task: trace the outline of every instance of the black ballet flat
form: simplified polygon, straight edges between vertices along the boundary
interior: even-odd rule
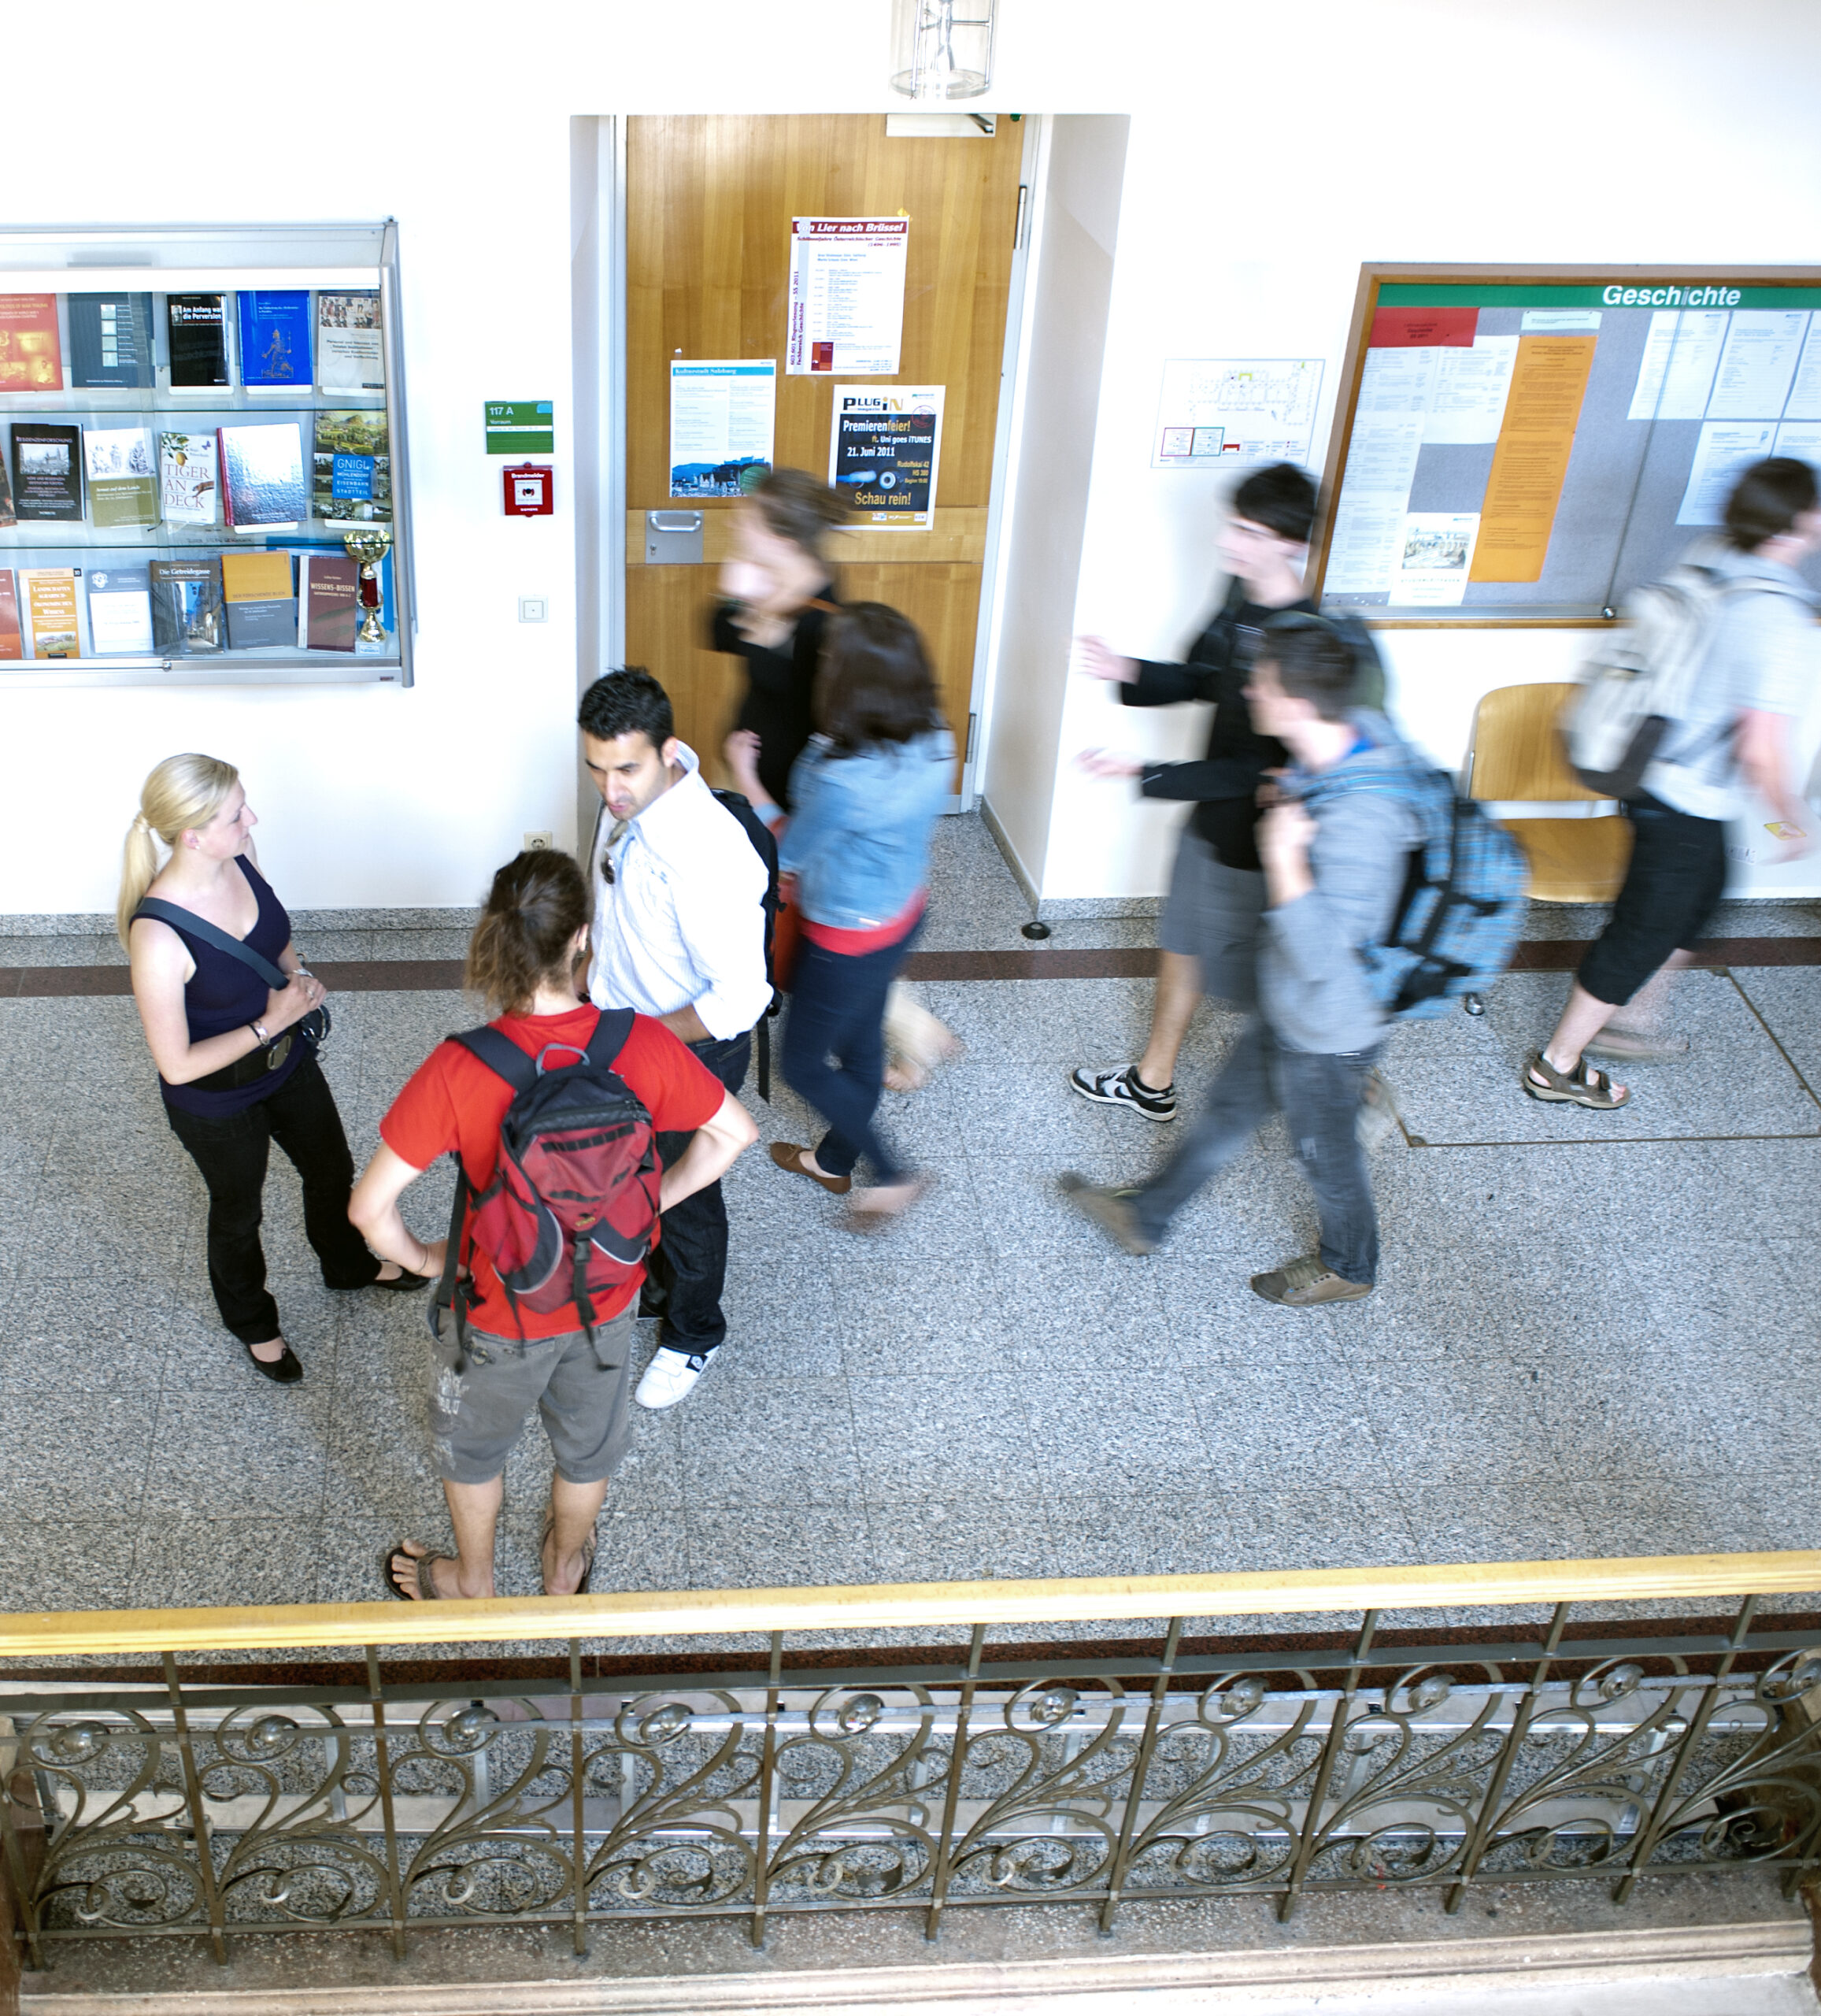
[[[376,1277],[368,1286],[395,1292],[413,1292],[427,1290],[435,1284],[434,1277],[402,1270],[398,1276],[390,1280]]]
[[[253,1345],[242,1343],[253,1369],[268,1379],[281,1384],[295,1384],[304,1377],[302,1366],[287,1343],[280,1358],[277,1361],[265,1362],[254,1355]]]

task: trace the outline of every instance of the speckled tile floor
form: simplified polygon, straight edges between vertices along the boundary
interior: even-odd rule
[[[1065,1071],[1134,1055],[1148,1010],[1149,984],[1127,980],[929,983],[926,999],[967,1040],[968,1055],[919,1096],[890,1100],[886,1125],[941,1180],[931,1203],[890,1240],[861,1244],[838,1229],[835,1205],[749,1153],[731,1177],[730,1343],[698,1391],[672,1413],[638,1415],[633,1453],[607,1501],[598,1585],[629,1588],[1289,1566],[1810,1545],[1821,1526],[1821,1330],[1812,1228],[1821,1188],[1821,973],[1792,967],[1688,976],[1675,1012],[1697,1044],[1689,1063],[1637,1072],[1634,1106],[1614,1119],[1529,1103],[1516,1087],[1517,1058],[1552,1022],[1567,976],[1519,973],[1499,985],[1488,1014],[1398,1030],[1387,1057],[1410,1132],[1375,1158],[1386,1253],[1379,1292],[1361,1306],[1300,1314],[1259,1303],[1245,1277],[1308,1247],[1314,1214],[1276,1128],[1184,1213],[1165,1251],[1141,1262],[1112,1253],[1059,1202],[1055,1175],[1140,1176],[1171,1147],[1170,1133],[1073,1098]],[[344,1599],[379,1595],[378,1552],[399,1533],[446,1536],[424,1428],[421,1310],[390,1296],[329,1295],[314,1275],[289,1165],[276,1160],[267,1194],[268,1259],[306,1380],[287,1391],[254,1377],[216,1321],[203,1276],[202,1186],[164,1122],[130,999],[0,1000],[0,1606],[13,1609]],[[453,993],[344,995],[325,1062],[359,1160],[402,1079],[440,1036],[473,1017]],[[977,821],[944,821],[930,947],[1015,947],[1028,909]],[[529,1592],[549,1458],[534,1425],[509,1466],[500,1586]],[[1208,1009],[1193,1029],[1181,1078],[1205,1082],[1238,1025]],[[1804,935],[1815,906],[1734,906],[1729,932]],[[446,956],[444,924],[396,936],[360,929],[361,956]],[[780,1085],[769,1108],[747,1093],[766,1139],[805,1139],[813,1122]],[[1064,923],[1058,942],[1149,942],[1149,919]],[[412,1193],[409,1215],[427,1235],[439,1228],[446,1197],[435,1176]],[[37,939],[32,964],[106,958],[107,948]]]

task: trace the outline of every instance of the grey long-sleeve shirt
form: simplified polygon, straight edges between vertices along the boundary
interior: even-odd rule
[[[1294,902],[1266,910],[1259,953],[1260,1010],[1284,1046],[1312,1054],[1345,1054],[1370,1048],[1382,1035],[1386,1014],[1370,987],[1359,948],[1382,940],[1392,925],[1405,881],[1409,854],[1423,837],[1416,811],[1389,788],[1389,780],[1412,761],[1383,716],[1363,711],[1349,716],[1361,743],[1338,764],[1320,773],[1293,770],[1290,787],[1317,824],[1308,858],[1314,888]]]

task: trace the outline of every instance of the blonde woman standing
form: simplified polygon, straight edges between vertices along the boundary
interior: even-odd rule
[[[271,1142],[283,1148],[302,1178],[306,1233],[331,1289],[424,1288],[426,1281],[372,1255],[346,1216],[354,1170],[338,1111],[315,1056],[314,1029],[299,1027],[321,1006],[325,991],[298,958],[287,912],[258,870],[250,833],[257,821],[232,765],[194,752],[168,758],[148,776],[126,843],[116,922],[131,961],[134,993],[171,1126],[196,1162],[209,1191],[208,1256],[210,1284],[223,1321],[262,1376],[283,1384],[301,1379],[303,1369],[282,1333],[260,1239],[263,1187]],[[255,965],[274,969],[285,984],[272,988]],[[170,850],[161,868],[156,840]]]

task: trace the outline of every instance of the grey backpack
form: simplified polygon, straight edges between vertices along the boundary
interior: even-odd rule
[[[1714,643],[1728,602],[1739,594],[1785,591],[1761,579],[1735,579],[1699,562],[1683,561],[1660,581],[1640,587],[1627,599],[1626,626],[1604,637],[1579,673],[1580,689],[1564,711],[1561,723],[1569,763],[1582,784],[1603,796],[1625,799],[1638,795],[1644,776],[1669,732],[1688,713],[1689,700]]]

